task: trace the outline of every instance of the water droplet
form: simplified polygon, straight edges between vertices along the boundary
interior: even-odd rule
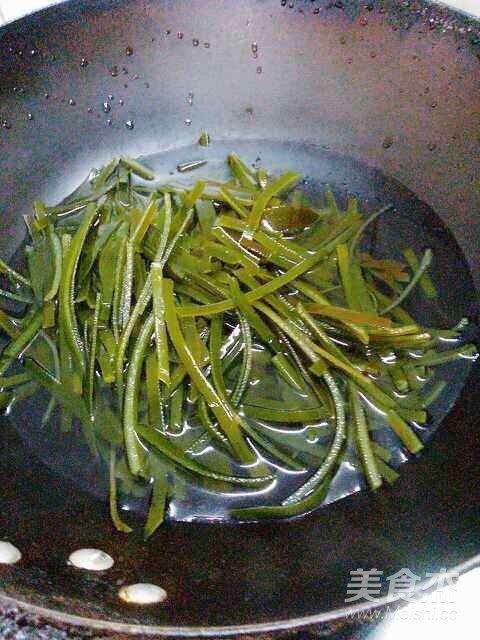
[[[113,558],[106,553],[104,551],[92,548],[87,548],[74,551],[69,557],[68,564],[72,565],[78,569],[84,569],[88,571],[105,571],[111,568],[114,564]]]
[[[110,73],[112,77],[116,77],[119,75],[119,71],[118,66],[115,65],[110,68]]]
[[[258,66],[256,70],[257,74],[261,74],[263,70],[262,67],[263,66]]]
[[[194,94],[193,92],[189,92],[186,99],[186,101],[191,107],[193,104],[194,98]]]
[[[366,16],[361,16],[359,19],[359,24],[362,26],[367,26],[368,24],[368,18],[367,20]]]
[[[76,105],[76,101],[72,98],[70,98],[68,102],[68,103],[70,106],[74,106]]]
[[[107,126],[112,126],[113,121],[112,120],[110,117],[106,122]]]
[[[288,5],[289,8],[292,9],[294,8],[294,2],[290,2]]]
[[[178,32],[177,34],[177,38],[181,40],[181,38],[182,40],[184,36],[183,32]]]
[[[114,100],[114,95],[110,94],[109,93],[108,98],[110,101]]]
[[[49,93],[44,93],[44,97],[45,99],[49,99],[50,95],[49,97]]]
[[[119,105],[122,106],[124,105],[124,100],[122,99],[119,100]]]
[[[9,542],[5,541],[0,541],[0,564],[14,564],[21,560],[22,555],[18,548]]]
[[[81,59],[80,66],[83,68],[87,67],[89,63],[89,61],[85,58],[84,57]]]
[[[204,44],[204,48],[208,49],[209,47],[210,49],[210,44],[209,42],[205,42]]]
[[[127,46],[125,49],[125,55],[130,57],[131,56],[132,56],[134,52],[132,47],[131,46]]]
[[[34,119],[34,117],[32,113],[28,113],[27,115],[27,119],[30,121],[33,121]]]
[[[255,57],[256,59],[258,52],[258,46],[257,42],[253,42],[251,45],[251,50],[254,58]]]
[[[190,126],[192,122],[192,120],[190,118],[186,118],[184,121],[185,125]]]
[[[163,589],[153,584],[146,584],[140,583],[122,587],[119,592],[119,597],[126,602],[130,604],[143,605],[148,605],[157,604],[164,601],[167,597],[167,592]]]
[[[104,102],[103,105],[103,109],[104,113],[109,113],[111,110],[111,106],[108,102]]]
[[[38,54],[38,50],[34,48],[30,50],[30,55],[33,56],[37,55]]]
[[[132,130],[134,129],[135,124],[133,120],[129,120],[125,122],[125,125],[127,129]]]
[[[281,0],[281,6],[286,6],[287,2],[287,0]]]
[[[384,149],[389,149],[394,144],[394,140],[393,136],[388,136],[384,138],[382,145]]]
[[[195,38],[192,41],[192,43],[194,47],[198,47],[199,45],[199,40]]]

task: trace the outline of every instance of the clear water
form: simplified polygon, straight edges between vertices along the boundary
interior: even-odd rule
[[[400,257],[400,248],[410,245],[419,256],[427,247],[433,248],[435,259],[430,273],[441,295],[438,300],[428,301],[416,290],[404,306],[421,323],[430,327],[451,328],[462,318],[474,316],[475,298],[468,270],[458,247],[436,214],[395,181],[351,159],[337,156],[322,148],[301,144],[260,141],[224,141],[206,148],[195,146],[174,150],[143,159],[155,172],[160,183],[170,181],[191,183],[202,177],[226,179],[229,175],[225,156],[233,150],[250,163],[277,172],[288,169],[298,170],[306,177],[303,186],[304,193],[315,203],[328,183],[343,205],[348,195],[356,194],[366,211],[372,211],[392,201],[397,210],[379,219],[365,239],[365,247],[376,257]],[[61,433],[59,416],[55,413],[47,424],[42,424],[41,417],[48,403],[48,396],[41,391],[33,397],[13,405],[8,418],[32,452],[57,473],[69,476],[81,487],[103,498],[107,496],[107,468],[101,456],[94,459],[84,442],[79,425],[70,433]],[[179,479],[177,497],[170,502],[169,517],[180,520],[224,519],[227,508],[278,502],[307,480],[308,473],[290,471],[277,466],[278,480],[271,486],[258,492],[229,487],[221,494],[205,481],[190,484],[187,478]],[[262,406],[262,397],[277,400],[290,408],[307,408],[312,399],[296,393],[276,375],[260,345],[256,345],[251,381],[244,402]],[[430,409],[428,424],[414,428],[423,441],[428,441],[456,402],[473,362],[463,359],[437,368],[437,378],[448,381],[447,389]],[[310,425],[262,425],[275,435],[292,440],[306,450],[320,451],[329,444],[332,432],[327,422]],[[350,443],[324,503],[326,504],[366,488],[365,481]],[[132,483],[126,478],[120,485],[120,499],[123,510],[144,513],[148,505],[149,487],[141,483]],[[376,425],[375,440],[392,450],[392,466],[399,467],[408,460],[393,432],[384,426],[381,418],[372,410],[369,417]],[[242,472],[224,456],[207,445],[196,452],[198,459],[224,473]],[[188,448],[204,431],[192,411],[177,439],[182,448]],[[180,174],[175,171],[178,164],[199,159],[207,159],[209,164],[189,174]],[[155,455],[151,460],[153,468],[163,469],[163,462]],[[233,368],[226,384],[234,384],[236,372]],[[445,274],[455,274],[455,282],[445,279]],[[445,348],[456,346],[450,342]]]

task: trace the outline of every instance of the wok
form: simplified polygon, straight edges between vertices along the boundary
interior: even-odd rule
[[[0,166],[1,256],[12,254],[23,236],[23,218],[34,198],[45,197],[50,204],[63,198],[81,182],[90,169],[119,154],[154,156],[153,167],[166,176],[179,160],[190,160],[200,129],[208,130],[214,143],[206,152],[214,163],[230,149],[274,167],[294,167],[343,193],[348,188],[373,205],[388,198],[418,220],[441,250],[436,252],[443,296],[452,308],[476,321],[480,266],[478,250],[479,218],[480,24],[445,9],[418,1],[282,2],[275,0],[78,0],[64,3],[4,27],[0,32],[0,114]],[[398,483],[375,494],[360,492],[296,521],[245,525],[204,522],[169,522],[149,543],[113,531],[104,498],[78,479],[84,476],[72,450],[58,448],[58,439],[43,438],[27,419],[21,431],[2,421],[0,465],[1,490],[0,531],[24,552],[21,564],[0,569],[1,597],[52,619],[104,630],[172,636],[222,635],[290,629],[337,620],[367,607],[386,605],[388,598],[381,592],[374,602],[344,603],[351,569],[376,567],[389,576],[405,566],[421,577],[440,568],[459,573],[480,563],[480,442],[477,417],[480,410],[480,374],[474,366],[464,390],[422,456],[406,465]],[[169,594],[165,605],[137,609],[121,604],[116,592],[123,582],[159,583]],[[80,547],[100,547],[116,558],[114,569],[100,576],[81,573],[65,564],[70,551]],[[103,102],[111,103],[110,113],[104,113]],[[256,59],[250,45],[259,45]],[[193,106],[185,98],[193,92]]]

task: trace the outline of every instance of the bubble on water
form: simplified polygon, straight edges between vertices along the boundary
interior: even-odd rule
[[[434,103],[433,101],[430,105],[430,107],[433,109],[437,108],[438,104],[438,103],[434,101]]]
[[[111,66],[109,70],[112,77],[117,77],[119,74],[119,70],[117,65]]]
[[[113,94],[109,94],[108,97],[108,98],[110,101],[114,100],[114,96]]]
[[[76,101],[72,98],[70,98],[68,102],[68,103],[70,106],[74,106],[76,105]]]
[[[258,57],[258,46],[257,42],[253,42],[251,45],[251,50],[254,58]]]
[[[105,113],[109,113],[111,110],[111,106],[108,102],[104,102],[102,107],[104,112]]]
[[[33,56],[37,55],[38,54],[38,50],[34,48],[30,50],[30,55]]]
[[[186,102],[191,106],[193,105],[194,98],[194,94],[193,92],[189,92],[186,98]]]
[[[111,118],[108,118],[106,122],[107,126],[112,126],[113,122]]]
[[[290,2],[288,5],[289,8],[292,9],[294,8],[294,2]]]
[[[34,117],[32,113],[28,113],[27,115],[27,119],[30,121],[33,121],[34,119]]]
[[[177,32],[177,38],[181,40],[181,38],[182,40],[184,36],[183,32]]]
[[[125,49],[125,55],[130,57],[131,56],[133,55],[134,51],[132,47],[131,46],[127,46]]]
[[[87,67],[89,65],[89,61],[84,57],[81,59],[80,66],[83,68]]]
[[[185,125],[190,126],[192,122],[192,120],[190,118],[186,118],[184,121]]]
[[[382,145],[384,149],[388,149],[391,148],[394,143],[394,139],[393,136],[389,136],[385,137],[382,143]]]
[[[198,47],[199,45],[199,40],[195,38],[192,41],[192,43],[194,47]]]
[[[49,99],[50,96],[48,92],[46,92],[45,94],[44,92],[44,97],[45,99]]]
[[[287,2],[287,0],[281,0],[281,6],[286,6]]]
[[[171,34],[171,29],[166,29],[165,31],[165,35],[167,36]]]
[[[119,105],[122,106],[124,105],[124,100],[122,99],[119,100]]]
[[[125,122],[126,129],[133,130],[135,126],[135,124],[133,120],[129,120]]]
[[[257,74],[261,74],[263,70],[262,67],[263,66],[258,66],[256,69]]]

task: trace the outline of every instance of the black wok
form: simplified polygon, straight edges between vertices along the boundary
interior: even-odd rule
[[[178,159],[189,160],[200,130],[205,128],[216,142],[208,152],[213,159],[234,148],[253,162],[259,153],[268,165],[295,167],[344,193],[346,186],[373,204],[388,197],[432,227],[429,232],[443,248],[438,259],[446,301],[462,314],[476,319],[476,294],[471,280],[480,285],[479,220],[480,24],[443,9],[416,1],[281,2],[276,0],[78,0],[65,3],[5,27],[0,32],[0,166],[1,256],[11,255],[23,236],[22,216],[36,196],[53,202],[67,195],[92,168],[121,153],[136,156],[156,154],[156,168],[167,175]],[[22,563],[0,570],[1,596],[50,618],[118,632],[175,635],[218,635],[291,628],[338,619],[371,603],[344,604],[350,569],[375,567],[390,575],[404,566],[422,577],[443,567],[461,572],[480,563],[480,439],[478,435],[480,376],[476,366],[456,403],[421,457],[409,464],[396,484],[374,495],[361,492],[296,521],[248,526],[201,522],[168,523],[149,544],[113,531],[104,498],[80,483],[78,461],[50,440],[42,439],[27,421],[20,435],[7,420],[1,423],[0,486],[0,533],[23,549]],[[164,605],[137,610],[121,604],[116,594],[121,582],[157,582],[170,595]],[[100,577],[81,574],[65,564],[70,551],[84,546],[101,547],[117,559],[113,569]],[[47,443],[56,451],[53,464],[45,465]],[[102,111],[105,100],[113,105],[110,114]],[[258,42],[258,58],[253,57],[251,43]],[[194,92],[194,106],[187,104],[187,93]],[[449,231],[432,215],[435,210]],[[386,603],[381,594],[375,606]]]

